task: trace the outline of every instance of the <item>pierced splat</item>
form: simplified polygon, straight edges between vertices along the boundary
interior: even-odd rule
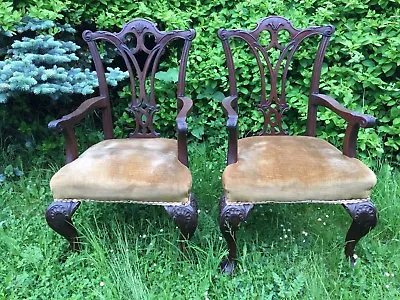
[[[88,44],[93,58],[99,82],[99,87],[101,95],[108,97],[108,90],[104,73],[104,67],[100,57],[98,49],[95,42],[99,40],[105,41],[110,43],[115,47],[117,52],[122,58],[130,78],[130,83],[132,94],[131,104],[129,106],[129,110],[133,115],[136,123],[135,130],[128,137],[158,137],[159,135],[155,130],[153,124],[153,116],[159,109],[156,103],[154,87],[155,81],[155,75],[158,70],[161,59],[165,54],[168,46],[177,40],[184,40],[183,48],[179,63],[179,69],[177,97],[182,97],[184,94],[184,81],[188,52],[191,42],[195,36],[194,30],[176,30],[168,32],[159,31],[156,24],[144,19],[135,19],[125,25],[119,33],[113,33],[105,31],[99,31],[95,32],[87,31],[83,32],[83,37]]]
[[[266,135],[278,135],[287,134],[282,127],[282,116],[287,109],[286,94],[286,85],[289,68],[295,53],[299,48],[300,44],[306,39],[312,36],[322,35],[315,60],[313,72],[313,84],[311,88],[311,92],[317,92],[318,83],[322,64],[322,61],[328,41],[334,30],[333,26],[309,27],[305,29],[298,29],[294,28],[289,20],[281,17],[268,17],[258,22],[256,28],[250,31],[235,29],[231,30],[221,29],[218,34],[222,42],[226,56],[229,74],[230,88],[230,96],[238,97],[235,73],[235,68],[233,63],[232,54],[229,42],[229,38],[238,38],[246,42],[255,58],[259,69],[261,89],[261,99],[258,109],[261,110],[264,116],[264,122],[263,129],[259,134]],[[269,90],[267,90],[267,76],[269,79]]]

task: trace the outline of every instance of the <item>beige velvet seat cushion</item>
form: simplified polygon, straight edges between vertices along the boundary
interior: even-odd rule
[[[75,160],[61,168],[51,179],[50,184],[54,199],[84,199],[98,201],[118,201],[143,202],[152,204],[173,203],[186,203],[188,199],[192,181],[189,169],[177,160],[177,140],[158,138],[147,139],[116,139],[103,141],[89,148]]]
[[[222,180],[228,202],[266,203],[271,202],[330,202],[343,203],[356,202],[369,197],[371,190],[376,183],[376,176],[370,169],[357,159],[344,156],[337,148],[325,141],[314,137],[298,136],[258,136],[238,140],[238,162],[227,166],[223,174]]]

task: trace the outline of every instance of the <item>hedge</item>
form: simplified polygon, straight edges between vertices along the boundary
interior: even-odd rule
[[[89,27],[98,29],[115,30],[130,19],[138,17],[147,18],[158,23],[161,29],[194,28],[197,33],[190,52],[186,91],[194,100],[195,108],[189,121],[193,138],[207,141],[218,146],[226,143],[225,121],[220,102],[228,90],[226,65],[222,47],[217,36],[217,31],[220,27],[253,29],[258,20],[269,15],[280,15],[292,20],[295,27],[332,24],[336,27],[336,32],[330,43],[326,54],[321,83],[321,91],[332,96],[349,108],[375,116],[379,121],[375,129],[360,130],[358,146],[361,158],[386,158],[393,161],[400,161],[400,81],[400,6],[397,0],[347,0],[325,1],[310,0],[270,1],[259,0],[237,1],[189,1],[170,0],[150,1],[113,0],[91,1],[87,0],[63,1],[42,0],[38,1],[23,1],[13,7],[13,13],[2,19],[0,14],[0,25],[5,30],[12,30],[13,26],[23,14],[70,24],[79,30]],[[305,66],[310,63],[311,51],[299,53],[299,62],[293,72],[291,88],[287,96],[290,109],[285,122],[291,134],[301,134],[305,131],[306,106],[310,71]],[[251,111],[255,107],[259,89],[256,77],[251,75],[254,69],[254,61],[246,54],[241,54],[237,63],[240,67],[239,88],[241,95],[239,106],[241,116],[239,124],[241,136],[255,132],[260,126],[260,116]],[[340,146],[345,127],[343,120],[322,109],[318,116],[321,121],[319,135]],[[159,114],[167,120],[160,124],[167,124],[175,112],[175,105],[168,105],[168,109]],[[119,129],[129,119],[126,114],[120,114],[116,120]],[[164,66],[164,70],[174,69],[175,65],[167,62]],[[12,2],[2,2],[0,6],[13,5]],[[127,92],[123,90],[119,97],[127,97]],[[172,129],[168,127],[165,133],[172,134]],[[172,97],[162,101],[175,101]]]

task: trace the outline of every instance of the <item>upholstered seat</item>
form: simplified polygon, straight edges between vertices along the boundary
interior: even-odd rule
[[[72,199],[102,201],[116,201],[139,202],[151,204],[182,204],[188,202],[191,185],[191,174],[188,168],[177,159],[177,140],[158,138],[143,138],[141,139],[115,139],[105,140],[89,148],[75,160],[61,168],[51,179],[50,185],[54,198],[58,201]]]
[[[238,162],[228,165],[223,174],[223,184],[227,202],[261,203],[266,202],[320,202],[347,203],[364,201],[370,196],[370,192],[376,182],[375,174],[358,159],[345,156],[336,148],[327,142],[318,138],[303,136],[257,136],[238,140]]]

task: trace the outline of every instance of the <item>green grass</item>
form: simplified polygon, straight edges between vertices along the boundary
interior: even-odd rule
[[[194,238],[188,243],[189,251],[185,255],[177,249],[178,230],[161,207],[120,204],[83,203],[75,215],[74,221],[81,234],[83,247],[80,253],[69,253],[67,242],[49,228],[44,220],[44,212],[51,200],[48,182],[51,175],[57,167],[41,162],[29,171],[19,180],[7,181],[0,186],[0,299],[259,299],[400,299],[400,220],[397,215],[400,210],[400,174],[385,165],[378,171],[378,184],[373,193],[373,201],[379,209],[379,222],[377,227],[359,243],[356,252],[359,257],[355,268],[351,269],[343,254],[344,237],[351,220],[343,208],[338,205],[302,204],[282,205],[261,205],[254,208],[246,223],[242,225],[238,235],[240,259],[236,274],[232,277],[221,275],[218,268],[220,260],[226,253],[225,241],[221,237],[217,224],[218,204],[221,193],[220,178],[224,163],[224,152],[218,149],[207,149],[201,145],[191,151],[191,167],[194,179],[194,191],[199,203],[199,226]]]

